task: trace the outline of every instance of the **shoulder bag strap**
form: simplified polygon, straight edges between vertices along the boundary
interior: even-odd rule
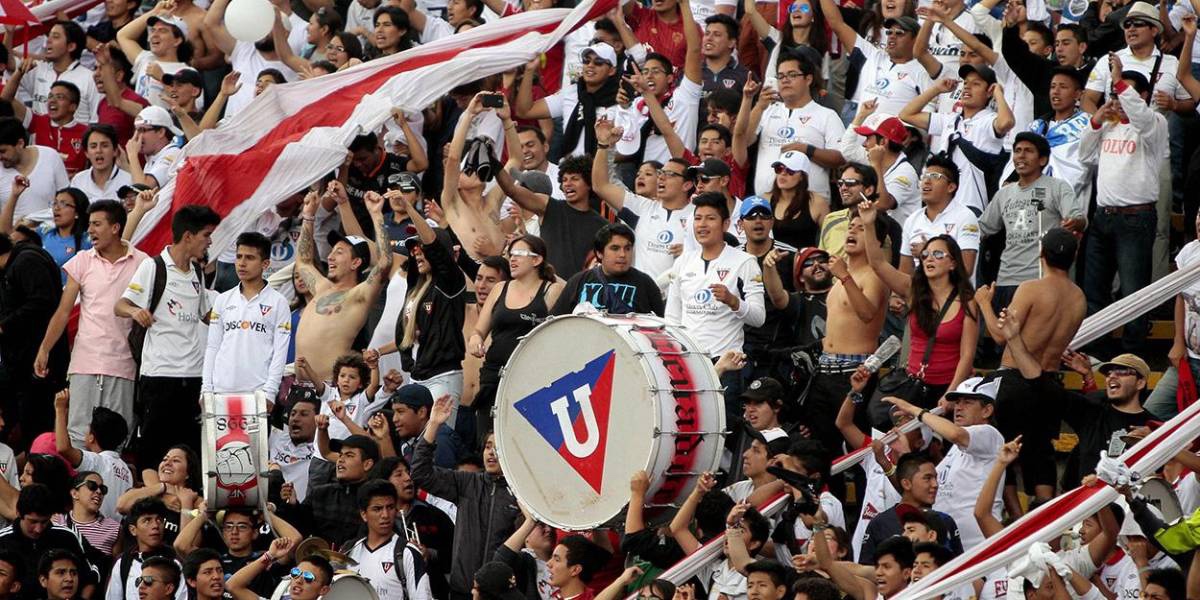
[[[927,367],[932,354],[936,337],[937,331],[940,327],[941,322],[947,312],[954,302],[957,296],[957,292],[950,294],[938,313],[937,324],[933,333],[928,338],[921,363],[919,371],[916,375],[918,379],[923,379]]]

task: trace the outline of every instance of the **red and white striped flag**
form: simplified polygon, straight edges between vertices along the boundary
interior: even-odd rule
[[[530,11],[501,19],[385,59],[375,60],[341,72],[289,84],[271,86],[243,110],[216,129],[201,133],[182,150],[176,177],[160,192],[160,202],[144,217],[133,239],[142,250],[154,254],[171,242],[170,221],[175,208],[187,204],[206,204],[223,218],[214,234],[210,256],[218,256],[261,215],[286,197],[314,183],[343,163],[348,145],[358,135],[378,129],[397,107],[412,111],[420,110],[457,86],[523,65],[555,45],[570,31],[616,7],[616,0],[584,0],[574,9],[551,9]],[[251,85],[256,73],[243,74],[243,85]]]
[[[1024,516],[995,535],[903,590],[892,600],[917,600],[931,598],[951,591],[966,583],[985,576],[1025,555],[1030,545],[1039,542],[1047,542],[1117,498],[1120,494],[1111,486],[1102,483],[1093,487],[1079,487],[1056,498]],[[1187,449],[1200,432],[1200,403],[1192,405],[1129,449],[1118,459],[1132,471],[1144,476],[1154,473],[1180,451]]]

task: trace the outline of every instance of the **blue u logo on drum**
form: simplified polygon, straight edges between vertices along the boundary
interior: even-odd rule
[[[565,373],[546,386],[515,402],[514,407],[569,466],[599,495],[602,487],[604,462],[612,392],[612,381],[615,364],[615,352],[610,350],[585,364],[580,370]]]

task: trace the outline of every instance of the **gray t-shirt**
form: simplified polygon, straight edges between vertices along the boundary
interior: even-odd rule
[[[997,284],[1004,286],[1014,286],[1026,281],[1038,278],[1038,264],[1040,253],[1040,236],[1051,228],[1060,226],[1062,218],[1073,218],[1080,219],[1086,217],[1086,205],[1080,201],[1066,181],[1043,175],[1031,185],[1024,188],[1018,183],[1013,183],[1000,188],[979,219],[981,233],[986,236],[1004,231],[1005,245],[1002,255]],[[1039,213],[1034,200],[1042,203],[1040,229],[1034,216]]]

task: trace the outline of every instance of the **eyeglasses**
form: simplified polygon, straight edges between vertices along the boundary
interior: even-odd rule
[[[773,167],[776,174],[781,174],[786,173],[789,175],[793,175],[799,172],[788,168],[781,164],[777,164]]]
[[[508,252],[510,257],[535,257],[540,255],[530,250],[518,249],[512,249]]]
[[[52,208],[70,208],[74,209],[75,207],[74,202],[69,201],[56,200],[52,202]]]
[[[647,75],[654,75],[652,76],[665,75],[671,74],[667,70],[655,67],[653,68],[647,68],[642,70],[643,73]]]
[[[923,172],[920,178],[922,181],[933,180],[937,180],[939,179],[949,181],[949,177],[944,174],[936,172]]]
[[[860,185],[863,181],[856,179],[852,179],[846,178],[844,179],[840,179],[836,182],[838,187],[854,187]]]
[[[777,79],[782,80],[790,80],[802,77],[809,75],[800,71],[792,71],[785,73],[777,73]]]
[[[770,220],[773,220],[773,215],[769,212],[761,210],[754,210],[741,218],[747,221]]]
[[[947,251],[941,250],[925,250],[921,252],[921,258],[926,259],[932,256],[936,260],[941,260],[945,259],[948,255]]]
[[[231,531],[247,532],[253,529],[252,525],[248,523],[226,523],[222,525],[223,530],[233,532]]]
[[[657,176],[662,177],[676,177],[683,178],[684,176],[683,174],[665,169],[657,169]]]
[[[714,180],[719,179],[720,176],[716,175],[700,174],[696,176],[701,182],[706,183],[710,182]]]
[[[103,484],[90,480],[86,480],[73,488],[78,489],[85,487],[90,491],[93,492],[99,491],[102,495],[106,495],[109,491],[107,486]]]
[[[135,586],[140,587],[143,585],[148,586],[146,587],[152,586],[161,579],[151,575],[142,575],[144,576],[139,576],[134,580]]]
[[[325,47],[326,53],[342,53],[346,52],[345,48],[341,46],[336,46],[332,43],[328,43]]]
[[[310,583],[315,581],[315,573],[306,570],[302,571],[299,567],[293,567],[290,572],[290,576],[292,579],[301,578],[306,582]]]
[[[909,33],[908,31],[899,29],[886,30],[886,35],[892,37],[900,37],[905,35]]]
[[[1148,21],[1143,20],[1139,19],[1132,19],[1124,21],[1122,25],[1123,29],[1129,29],[1137,27],[1149,27],[1153,25]]]

